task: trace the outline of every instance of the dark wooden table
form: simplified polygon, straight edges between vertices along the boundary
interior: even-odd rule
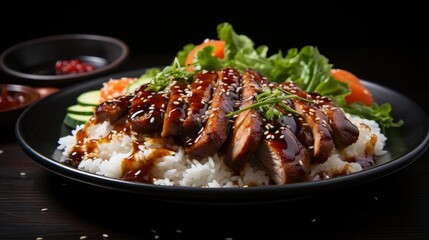
[[[297,201],[262,205],[240,206],[209,206],[158,202],[135,195],[94,187],[63,178],[47,171],[25,155],[17,143],[12,130],[3,130],[0,134],[0,239],[206,239],[305,239],[305,237],[316,237],[320,239],[429,239],[429,155],[428,151],[418,160],[405,169],[370,183]],[[362,78],[377,82],[397,90],[410,97],[428,111],[429,98],[424,88],[415,87],[420,80],[427,80],[427,75],[421,75],[428,64],[428,60],[407,48],[341,49],[326,49],[325,53],[336,66],[349,69]],[[132,56],[126,66],[117,71],[167,64],[173,55],[157,56]]]

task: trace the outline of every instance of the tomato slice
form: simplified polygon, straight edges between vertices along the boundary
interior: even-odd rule
[[[194,68],[192,64],[194,58],[198,51],[199,51],[208,46],[213,46],[214,48],[213,56],[215,56],[219,58],[219,59],[223,59],[224,57],[225,42],[220,40],[207,40],[202,43],[198,45],[192,50],[189,53],[185,62],[185,66],[187,66],[187,70],[190,71],[194,71]]]
[[[331,71],[331,75],[337,80],[343,82],[348,83],[349,89],[351,93],[350,94],[346,96],[346,100],[347,104],[350,104],[356,102],[361,102],[366,105],[369,106],[373,104],[373,99],[372,95],[367,88],[364,87],[361,83],[358,77],[353,74],[352,73],[342,69],[332,69]]]

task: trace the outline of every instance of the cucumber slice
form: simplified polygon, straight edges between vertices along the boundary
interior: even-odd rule
[[[74,105],[73,105],[67,108],[67,113],[77,114],[82,115],[93,115],[95,111],[95,107],[93,106]]]
[[[99,104],[100,94],[100,90],[95,90],[91,91],[85,92],[79,95],[77,99],[78,104],[86,106],[98,106]]]
[[[127,91],[126,93],[130,93],[133,92],[142,85],[150,83],[152,79],[153,79],[160,73],[160,69],[158,68],[150,68],[146,69],[144,74],[136,81],[128,86]]]
[[[129,93],[133,92],[138,88],[143,85],[146,84],[150,83],[150,81],[154,78],[152,77],[142,77],[140,78],[136,81],[128,86],[127,91],[127,93]]]
[[[84,115],[69,113],[67,113],[63,121],[63,123],[67,126],[72,128],[76,128],[76,126],[86,123],[88,121],[89,121],[92,116],[93,115]]]

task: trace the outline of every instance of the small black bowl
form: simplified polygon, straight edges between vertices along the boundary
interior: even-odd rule
[[[5,90],[7,94],[6,95],[14,98],[15,99],[20,99],[21,103],[17,106],[10,106],[6,108],[0,107],[0,130],[3,130],[7,128],[11,128],[16,122],[21,113],[29,106],[34,103],[38,101],[41,97],[39,93],[34,89],[28,86],[12,84],[0,84],[0,98],[5,97],[3,94],[3,90]],[[4,98],[0,101],[6,101]]]
[[[7,74],[16,78],[16,81],[27,85],[34,86],[62,87],[89,78],[107,73],[120,66],[126,59],[129,53],[128,46],[120,40],[111,37],[95,35],[81,34],[69,34],[52,36],[30,40],[11,47],[2,53],[0,57],[0,68]],[[78,59],[83,62],[95,66],[95,70],[88,72],[63,75],[56,75],[55,70],[55,63],[59,60],[69,60],[71,59]]]

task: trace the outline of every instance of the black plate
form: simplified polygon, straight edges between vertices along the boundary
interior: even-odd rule
[[[111,78],[139,76],[144,70],[137,70],[101,77],[89,82],[73,85],[40,101],[26,110],[20,117],[16,126],[16,133],[19,144],[30,157],[47,169],[55,173],[84,183],[106,188],[140,194],[146,197],[166,201],[209,203],[260,203],[292,200],[316,195],[329,190],[338,189],[368,182],[393,173],[405,167],[421,156],[428,147],[429,139],[429,123],[427,114],[416,104],[402,95],[379,85],[364,81],[365,86],[370,89],[378,103],[390,102],[393,108],[393,115],[395,119],[404,119],[405,125],[400,128],[392,128],[387,131],[387,149],[389,153],[378,160],[378,165],[368,170],[349,175],[321,181],[290,184],[279,186],[271,186],[244,188],[215,188],[167,187],[119,180],[93,174],[76,169],[58,162],[62,153],[56,150],[58,138],[70,134],[70,130],[61,123],[66,113],[66,107],[75,104],[76,98],[82,92],[101,88],[102,83]]]

